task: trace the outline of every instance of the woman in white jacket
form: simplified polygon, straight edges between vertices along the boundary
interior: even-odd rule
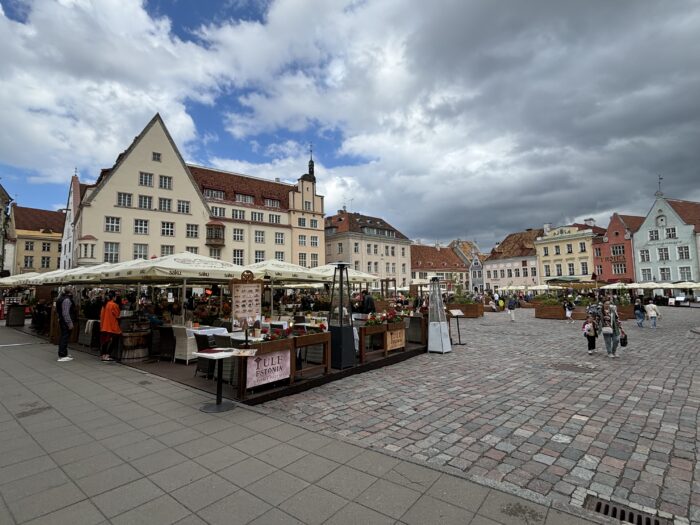
[[[661,316],[657,307],[650,299],[645,306],[645,310],[646,314],[650,321],[653,329],[657,328],[656,327],[657,318]]]

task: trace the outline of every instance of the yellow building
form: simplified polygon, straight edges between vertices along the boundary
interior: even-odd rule
[[[309,164],[309,173],[303,175],[294,183],[281,182],[185,163],[160,116],[156,115],[117,160],[112,168],[103,170],[93,186],[80,185],[76,178],[71,184],[68,206],[71,223],[64,232],[63,243],[70,256],[64,256],[64,266],[69,267],[160,256],[186,251],[205,255],[242,265],[273,259],[314,267],[324,265],[323,197],[317,194],[312,160]]]
[[[34,272],[46,272],[55,270],[60,267],[61,243],[65,216],[62,212],[23,207],[15,205],[11,207],[8,234],[8,242],[14,244],[14,253],[11,274]]]
[[[578,223],[552,228],[550,224],[545,224],[543,234],[534,241],[540,275],[540,281],[545,283],[550,280],[584,281],[591,280],[594,267],[593,239],[597,236],[604,235],[606,229],[595,226],[593,219],[586,219],[583,224]]]

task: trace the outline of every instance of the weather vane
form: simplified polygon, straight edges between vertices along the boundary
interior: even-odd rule
[[[658,190],[655,195],[658,197],[663,196],[663,194],[661,188],[663,177],[660,175],[658,175]]]

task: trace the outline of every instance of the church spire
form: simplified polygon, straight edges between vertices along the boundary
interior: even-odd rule
[[[309,149],[310,159],[308,165],[308,173],[311,177],[315,177],[314,174],[314,170],[313,151],[313,147],[312,143],[309,143]]]

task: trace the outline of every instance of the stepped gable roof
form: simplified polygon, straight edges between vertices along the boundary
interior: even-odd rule
[[[595,235],[605,235],[607,229],[597,226],[590,226],[584,223],[574,223],[569,226],[572,227],[576,227],[579,231],[588,229],[592,230]]]
[[[402,239],[407,240],[407,237],[387,222],[380,218],[365,215],[355,212],[350,212],[339,210],[337,214],[325,218],[325,228],[336,228],[337,233],[351,232],[356,233],[364,233],[363,228],[367,227],[391,231],[394,231],[394,237],[386,237],[386,239]]]
[[[273,181],[241,174],[188,164],[188,168],[202,192],[206,189],[223,191],[225,195],[224,202],[235,203],[235,193],[253,196],[255,206],[264,206],[264,199],[280,200],[280,209],[285,210],[289,209],[289,193],[295,186],[291,184]],[[244,205],[245,203],[236,202],[236,204]]]
[[[449,245],[450,247],[459,249],[466,257],[470,260],[479,255],[479,249],[475,241],[463,240],[458,239],[453,241]]]
[[[696,202],[673,199],[666,199],[669,204],[682,219],[686,224],[693,225],[696,233],[700,233],[700,202]]]
[[[454,252],[450,247],[445,246],[441,247],[413,244],[411,247],[411,266],[412,270],[432,271],[459,271],[463,272],[468,270],[467,266]]]
[[[530,229],[523,231],[509,234],[505,238],[499,245],[493,248],[487,259],[488,261],[511,258],[536,256],[536,252],[534,242],[537,238],[544,235],[544,231],[541,227],[540,229]]]
[[[628,229],[633,233],[637,232],[641,226],[645,219],[646,218],[642,216],[628,215],[624,215],[618,214],[619,217]]]
[[[15,230],[42,231],[50,231],[54,233],[63,233],[65,217],[63,212],[17,206],[13,206]]]

